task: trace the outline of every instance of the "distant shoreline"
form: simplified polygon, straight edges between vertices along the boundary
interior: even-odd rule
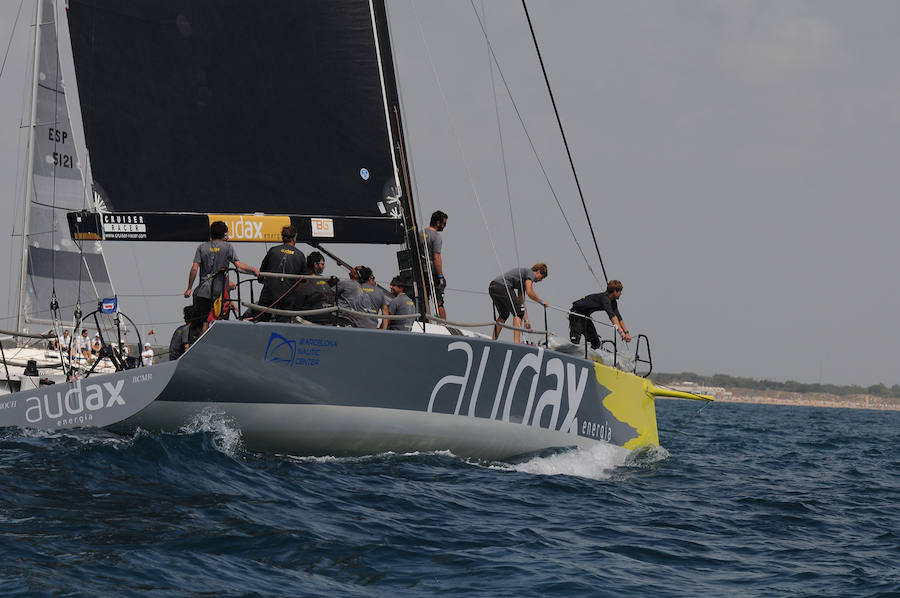
[[[805,393],[781,391],[762,391],[754,389],[714,387],[707,387],[690,384],[665,385],[686,392],[691,392],[713,396],[716,402],[781,405],[807,407],[844,408],[893,411],[900,411],[900,399],[882,397],[865,394],[858,394],[843,396],[824,393]]]

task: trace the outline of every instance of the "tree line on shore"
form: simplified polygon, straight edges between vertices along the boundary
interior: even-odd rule
[[[820,393],[844,396],[859,394],[865,394],[888,398],[900,398],[900,385],[896,384],[889,387],[883,384],[877,384],[866,387],[855,385],[841,385],[814,383],[803,383],[790,380],[783,382],[764,379],[763,380],[719,374],[708,376],[699,375],[692,372],[660,373],[652,376],[657,383],[668,385],[684,382],[693,382],[699,385],[719,387],[792,392],[803,393]]]

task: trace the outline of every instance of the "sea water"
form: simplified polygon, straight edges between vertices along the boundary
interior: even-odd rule
[[[900,412],[729,404],[714,404],[698,415],[698,403],[657,401],[662,449],[633,453],[611,446],[555,452],[508,463],[469,461],[447,453],[373,455],[360,458],[303,458],[245,451],[238,430],[207,416],[177,434],[119,436],[103,432],[30,433],[9,429],[0,432],[0,596],[729,596],[890,596],[900,594],[900,457]]]

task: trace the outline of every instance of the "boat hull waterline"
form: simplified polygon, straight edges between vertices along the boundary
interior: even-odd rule
[[[179,431],[205,413],[221,417],[240,430],[246,448],[302,455],[358,455],[379,453],[448,450],[460,456],[501,459],[552,448],[591,445],[602,441],[630,449],[659,444],[651,382],[595,362],[537,347],[469,337],[304,325],[221,321],[214,324],[170,370],[159,365],[115,374],[127,382],[121,394],[133,402],[146,401],[146,406],[115,426],[118,431],[139,427],[152,431]],[[162,385],[154,400],[147,401],[146,382],[131,383],[131,377],[152,374],[155,387]],[[97,384],[111,376],[99,376]]]

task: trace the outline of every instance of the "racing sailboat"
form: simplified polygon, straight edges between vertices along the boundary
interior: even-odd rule
[[[200,412],[218,413],[235,423],[247,447],[301,454],[349,455],[388,451],[446,450],[480,458],[505,458],[550,448],[612,443],[630,449],[659,444],[654,401],[657,396],[695,396],[659,388],[647,379],[575,353],[497,341],[436,320],[428,311],[428,269],[412,188],[385,3],[377,0],[274,0],[263,3],[224,3],[212,0],[163,0],[123,3],[112,0],[69,0],[67,9],[53,0],[39,0],[55,14],[60,37],[59,55],[68,54],[75,68],[63,81],[77,81],[78,118],[68,123],[74,137],[84,137],[84,179],[98,200],[68,215],[73,241],[204,241],[212,221],[226,221],[233,242],[277,241],[282,226],[295,225],[300,243],[402,244],[397,266],[413,288],[421,319],[410,332],[299,324],[216,321],[179,361],[81,378],[9,395],[0,410],[0,425],[58,428],[84,426],[177,430]]]

